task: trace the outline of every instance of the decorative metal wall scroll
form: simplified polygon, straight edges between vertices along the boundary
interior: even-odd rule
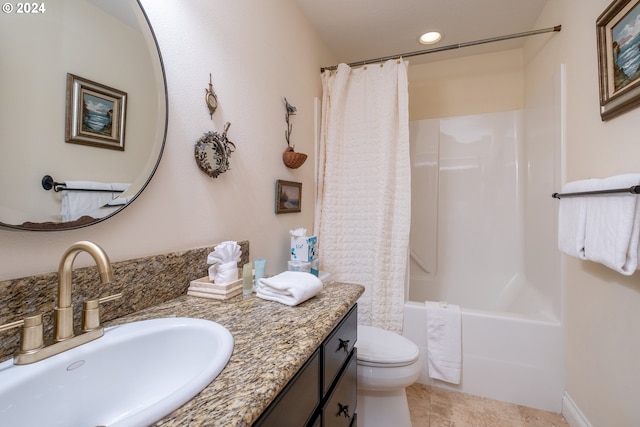
[[[235,151],[235,144],[227,139],[227,132],[230,126],[230,122],[226,122],[223,134],[211,131],[204,134],[195,144],[195,159],[200,169],[212,178],[215,178],[230,169],[230,159],[231,153]]]

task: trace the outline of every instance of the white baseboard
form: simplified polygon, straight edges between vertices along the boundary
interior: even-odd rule
[[[565,390],[562,403],[562,414],[568,423],[572,427],[592,427],[592,425],[571,398]]]

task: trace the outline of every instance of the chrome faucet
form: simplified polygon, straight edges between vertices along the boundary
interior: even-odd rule
[[[82,334],[74,335],[73,322],[73,309],[71,300],[73,263],[78,254],[84,251],[91,255],[98,267],[102,284],[113,282],[113,274],[110,261],[106,253],[101,247],[94,243],[86,241],[81,241],[74,244],[65,251],[59,264],[57,305],[54,310],[55,314],[54,325],[54,342],[47,346],[43,341],[43,329],[42,314],[36,314],[15,322],[0,326],[0,332],[16,327],[23,326],[20,350],[14,355],[14,364],[19,365],[33,363],[94,340],[104,335],[104,329],[100,324],[98,307],[100,303],[108,302],[121,297],[121,293],[102,298],[85,301],[83,303]]]

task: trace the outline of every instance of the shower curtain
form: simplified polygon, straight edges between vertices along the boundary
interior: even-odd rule
[[[351,69],[347,64],[340,64],[336,72],[326,71],[322,74],[323,92],[322,115],[319,150],[318,189],[315,217],[315,232],[318,237],[319,253],[322,269],[328,271],[334,280],[362,284],[367,289],[359,301],[359,323],[401,332],[402,326],[410,225],[410,178],[407,63],[400,60],[390,60],[383,64]]]

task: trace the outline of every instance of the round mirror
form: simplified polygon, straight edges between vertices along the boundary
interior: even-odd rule
[[[0,100],[0,181],[2,185],[0,204],[0,226],[26,230],[60,230],[78,228],[99,222],[116,214],[141,193],[157,168],[164,146],[167,122],[167,100],[166,83],[162,61],[155,37],[141,4],[135,0],[58,0],[54,2],[30,3],[15,3],[3,8],[0,57],[0,91],[3,95]]]

